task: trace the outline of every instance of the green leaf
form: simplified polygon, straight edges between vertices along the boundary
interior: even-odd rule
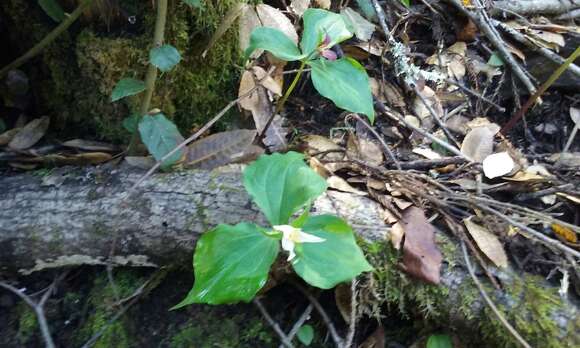
[[[352,229],[341,219],[335,216],[327,215],[311,216],[302,228],[303,232],[325,239],[322,243],[300,243],[295,246],[296,257],[292,262],[293,267],[297,274],[310,284],[323,289],[330,289],[342,282],[350,280],[363,272],[372,270],[361,250],[356,243]]]
[[[139,115],[137,114],[132,114],[124,119],[122,123],[123,127],[130,133],[132,134],[138,131],[138,127],[140,119]]]
[[[183,0],[184,2],[190,6],[195,7],[193,8],[198,8],[198,9],[202,7],[202,5],[201,0]]]
[[[112,92],[111,100],[114,102],[128,96],[135,95],[145,90],[146,89],[145,84],[143,81],[138,80],[130,78],[124,78],[118,81]]]
[[[349,31],[342,17],[338,14],[320,9],[309,8],[304,14],[304,31],[300,45],[303,53],[305,53],[308,57],[312,52],[316,50],[323,41],[327,34],[331,41],[326,45],[329,48],[353,36],[353,33]]]
[[[252,31],[249,45],[245,53],[246,59],[257,49],[262,49],[268,51],[278,58],[287,61],[293,61],[302,59],[305,57],[291,39],[287,37],[284,33],[277,29],[266,27],[257,27]]]
[[[372,124],[374,121],[374,112],[373,101],[368,78],[365,70],[359,63],[352,59],[348,58],[343,58],[338,60],[333,61],[321,59],[307,62],[312,68],[312,80],[315,87],[321,95],[333,101],[338,107],[352,112],[366,114]]]
[[[487,65],[489,65],[495,67],[500,67],[504,65],[504,62],[500,56],[495,52],[490,57],[487,63]]]
[[[279,239],[267,236],[263,228],[249,223],[241,223],[234,226],[220,224],[215,228],[203,234],[197,243],[193,263],[195,282],[193,287],[185,299],[172,309],[179,308],[194,303],[223,304],[242,301],[249,302],[266,283],[270,267],[278,255],[279,249]]]
[[[295,152],[290,152],[283,154],[263,155],[257,160],[245,169],[243,174],[244,186],[254,201],[260,208],[272,225],[288,225],[289,218],[302,207],[312,201],[326,190],[327,185],[325,180],[305,164],[303,155]]]
[[[297,333],[297,336],[300,342],[306,346],[308,346],[312,343],[314,336],[314,331],[311,325],[306,324],[306,325],[301,326]]]
[[[373,21],[377,19],[377,17],[376,12],[372,3],[372,0],[356,0],[356,2],[359,8],[363,13],[366,18]]]
[[[161,113],[152,116],[148,115],[143,116],[138,126],[142,141],[146,146],[149,151],[158,162],[168,153],[180,144],[184,139],[177,128],[174,123],[169,120]],[[165,169],[169,167],[178,161],[182,157],[184,150],[181,149],[165,161],[161,167]]]
[[[448,335],[443,334],[441,335],[431,335],[428,339],[426,347],[429,348],[453,348],[452,340],[451,339]]]
[[[65,19],[65,12],[57,1],[58,0],[38,0],[38,3],[47,15],[51,17],[55,22],[60,22]]]
[[[399,0],[404,6],[405,4],[405,7],[409,8],[410,6],[410,0]]]
[[[179,63],[181,59],[181,56],[177,49],[171,45],[166,44],[159,47],[154,48],[150,50],[150,62],[159,69],[164,72],[170,71],[173,67]]]

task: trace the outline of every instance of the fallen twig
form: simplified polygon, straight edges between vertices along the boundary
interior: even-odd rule
[[[399,170],[401,169],[401,165],[392,152],[382,137],[369,125],[360,117],[356,114],[352,113],[346,116],[348,117],[352,117],[354,118],[363,125],[366,129],[370,131],[380,143],[384,151],[385,155],[387,155]]]
[[[500,321],[508,330],[523,346],[527,348],[532,348],[525,340],[509,323],[497,308],[486,292],[478,278],[476,276],[473,267],[470,263],[465,244],[462,240],[461,245],[464,257],[465,262],[470,275],[479,290],[481,295],[484,299],[487,305],[492,309],[493,313],[497,316]]]
[[[288,348],[293,348],[293,345],[289,339],[282,330],[278,324],[270,315],[260,300],[256,297],[253,302],[259,310],[268,323],[278,335],[280,339],[284,346]]]
[[[310,302],[309,304],[300,317],[295,323],[292,328],[290,332],[287,335],[289,341],[291,342],[294,337],[295,337],[299,330],[310,316],[311,313],[313,309],[313,306]],[[283,348],[284,346],[282,343],[279,347],[279,348]]]

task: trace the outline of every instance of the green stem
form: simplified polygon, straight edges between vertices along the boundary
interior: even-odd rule
[[[149,63],[145,81],[145,87],[146,87],[140,107],[138,116],[139,120],[149,112],[151,101],[155,88],[155,84],[157,76],[157,69],[153,64]],[[159,47],[163,44],[167,15],[167,6],[168,0],[157,0],[157,11],[154,32],[153,43],[153,47]],[[127,149],[127,153],[130,155],[134,154],[135,147],[139,141],[139,137],[138,130],[132,134],[131,140]]]
[[[91,4],[93,0],[83,0],[73,12],[39,42],[25,53],[21,56],[0,70],[0,79],[11,70],[18,68],[29,60],[37,55],[60,35],[70,27],[81,15],[87,7]]]
[[[274,115],[278,114],[282,109],[285,103],[292,92],[296,86],[302,74],[305,67],[306,61],[307,60],[303,60],[294,79],[280,101],[278,103]]]

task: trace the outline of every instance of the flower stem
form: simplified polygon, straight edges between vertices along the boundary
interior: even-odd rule
[[[285,93],[282,98],[278,103],[274,115],[278,114],[282,109],[285,103],[292,92],[296,86],[304,70],[305,65],[307,60],[303,60],[298,70],[298,71],[289,87]]]

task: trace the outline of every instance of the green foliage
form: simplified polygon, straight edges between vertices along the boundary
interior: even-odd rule
[[[302,154],[290,152],[285,154],[262,156],[244,170],[244,185],[254,201],[262,210],[273,227],[265,229],[249,223],[241,223],[235,226],[221,225],[203,235],[197,243],[194,258],[195,283],[187,297],[174,308],[194,303],[220,304],[251,300],[266,283],[270,267],[278,255],[280,239],[284,250],[289,252],[292,265],[299,276],[312,285],[327,289],[341,282],[349,280],[361,273],[372,269],[356,244],[351,228],[338,217],[326,215],[310,217],[307,209],[289,226],[291,216],[310,204],[314,199],[326,190],[326,182],[304,163]]]
[[[57,1],[58,0],[38,0],[38,3],[47,15],[51,17],[55,22],[60,22],[65,19],[65,15],[64,11],[60,5]]]
[[[180,144],[184,139],[177,128],[174,123],[167,119],[161,112],[153,116],[149,115],[143,116],[138,126],[142,141],[146,146],[149,151],[158,162],[167,154]],[[180,150],[163,162],[162,168],[167,168],[176,163],[183,156],[183,150]]]
[[[138,131],[138,127],[140,119],[138,114],[132,114],[132,115],[124,119],[122,123],[124,128],[130,133],[132,134]]]
[[[187,4],[195,8],[201,8],[202,6],[201,0],[182,0]]]
[[[363,68],[358,62],[350,58],[344,58],[334,61],[316,60],[308,62],[312,69],[312,80],[315,87],[321,95],[330,99],[340,108],[367,115],[372,124],[374,121],[374,112],[372,96],[368,77]]]
[[[336,56],[330,49],[353,35],[341,15],[320,9],[308,9],[304,14],[304,30],[300,45],[302,53],[298,48],[286,35],[277,29],[262,27],[258,27],[252,32],[249,46],[246,52],[246,58],[257,49],[263,49],[270,52],[280,59],[290,61],[299,60],[311,66],[314,86],[320,94],[331,100],[339,107],[346,110],[367,115],[370,121],[374,122],[374,113],[373,102],[368,77],[363,67],[355,59],[345,58],[337,60],[331,58]]]
[[[325,180],[303,163],[303,155],[293,152],[285,154],[274,154],[270,156],[262,156],[244,171],[244,186],[254,201],[260,208],[272,225],[280,225],[287,224],[292,215],[326,190],[327,186]]]
[[[426,348],[453,348],[452,340],[451,339],[448,335],[444,334],[440,334],[436,335],[431,335],[428,339],[426,346]]]
[[[410,0],[399,0],[404,6],[405,4],[405,7],[409,8],[410,6]]]
[[[302,228],[304,232],[326,240],[322,243],[303,243],[296,246],[297,257],[292,263],[293,267],[297,274],[310,284],[323,289],[330,289],[342,282],[347,281],[366,271],[371,271],[372,267],[367,262],[362,252],[356,243],[352,229],[347,223],[337,217],[329,215],[311,216]]]
[[[497,52],[494,52],[490,57],[487,63],[487,65],[494,67],[499,67],[504,66],[505,63],[504,62]]]
[[[111,101],[114,102],[126,97],[138,94],[142,92],[146,89],[145,83],[143,81],[131,78],[123,78],[116,84],[112,92]]]
[[[308,346],[312,343],[314,336],[314,331],[311,325],[306,324],[306,325],[301,326],[297,333],[297,336],[300,342],[306,346]]]
[[[179,63],[181,59],[181,56],[178,50],[174,47],[166,44],[159,47],[154,48],[150,50],[150,63],[157,67],[159,69],[164,72],[170,71],[173,67]]]
[[[249,302],[266,283],[269,270],[279,251],[278,239],[267,235],[264,229],[249,223],[241,223],[234,226],[226,225],[221,225],[205,233],[197,244],[194,259],[195,284],[192,290],[182,302],[173,308],[179,308],[192,303],[205,303],[214,304],[233,303],[241,301]]]

